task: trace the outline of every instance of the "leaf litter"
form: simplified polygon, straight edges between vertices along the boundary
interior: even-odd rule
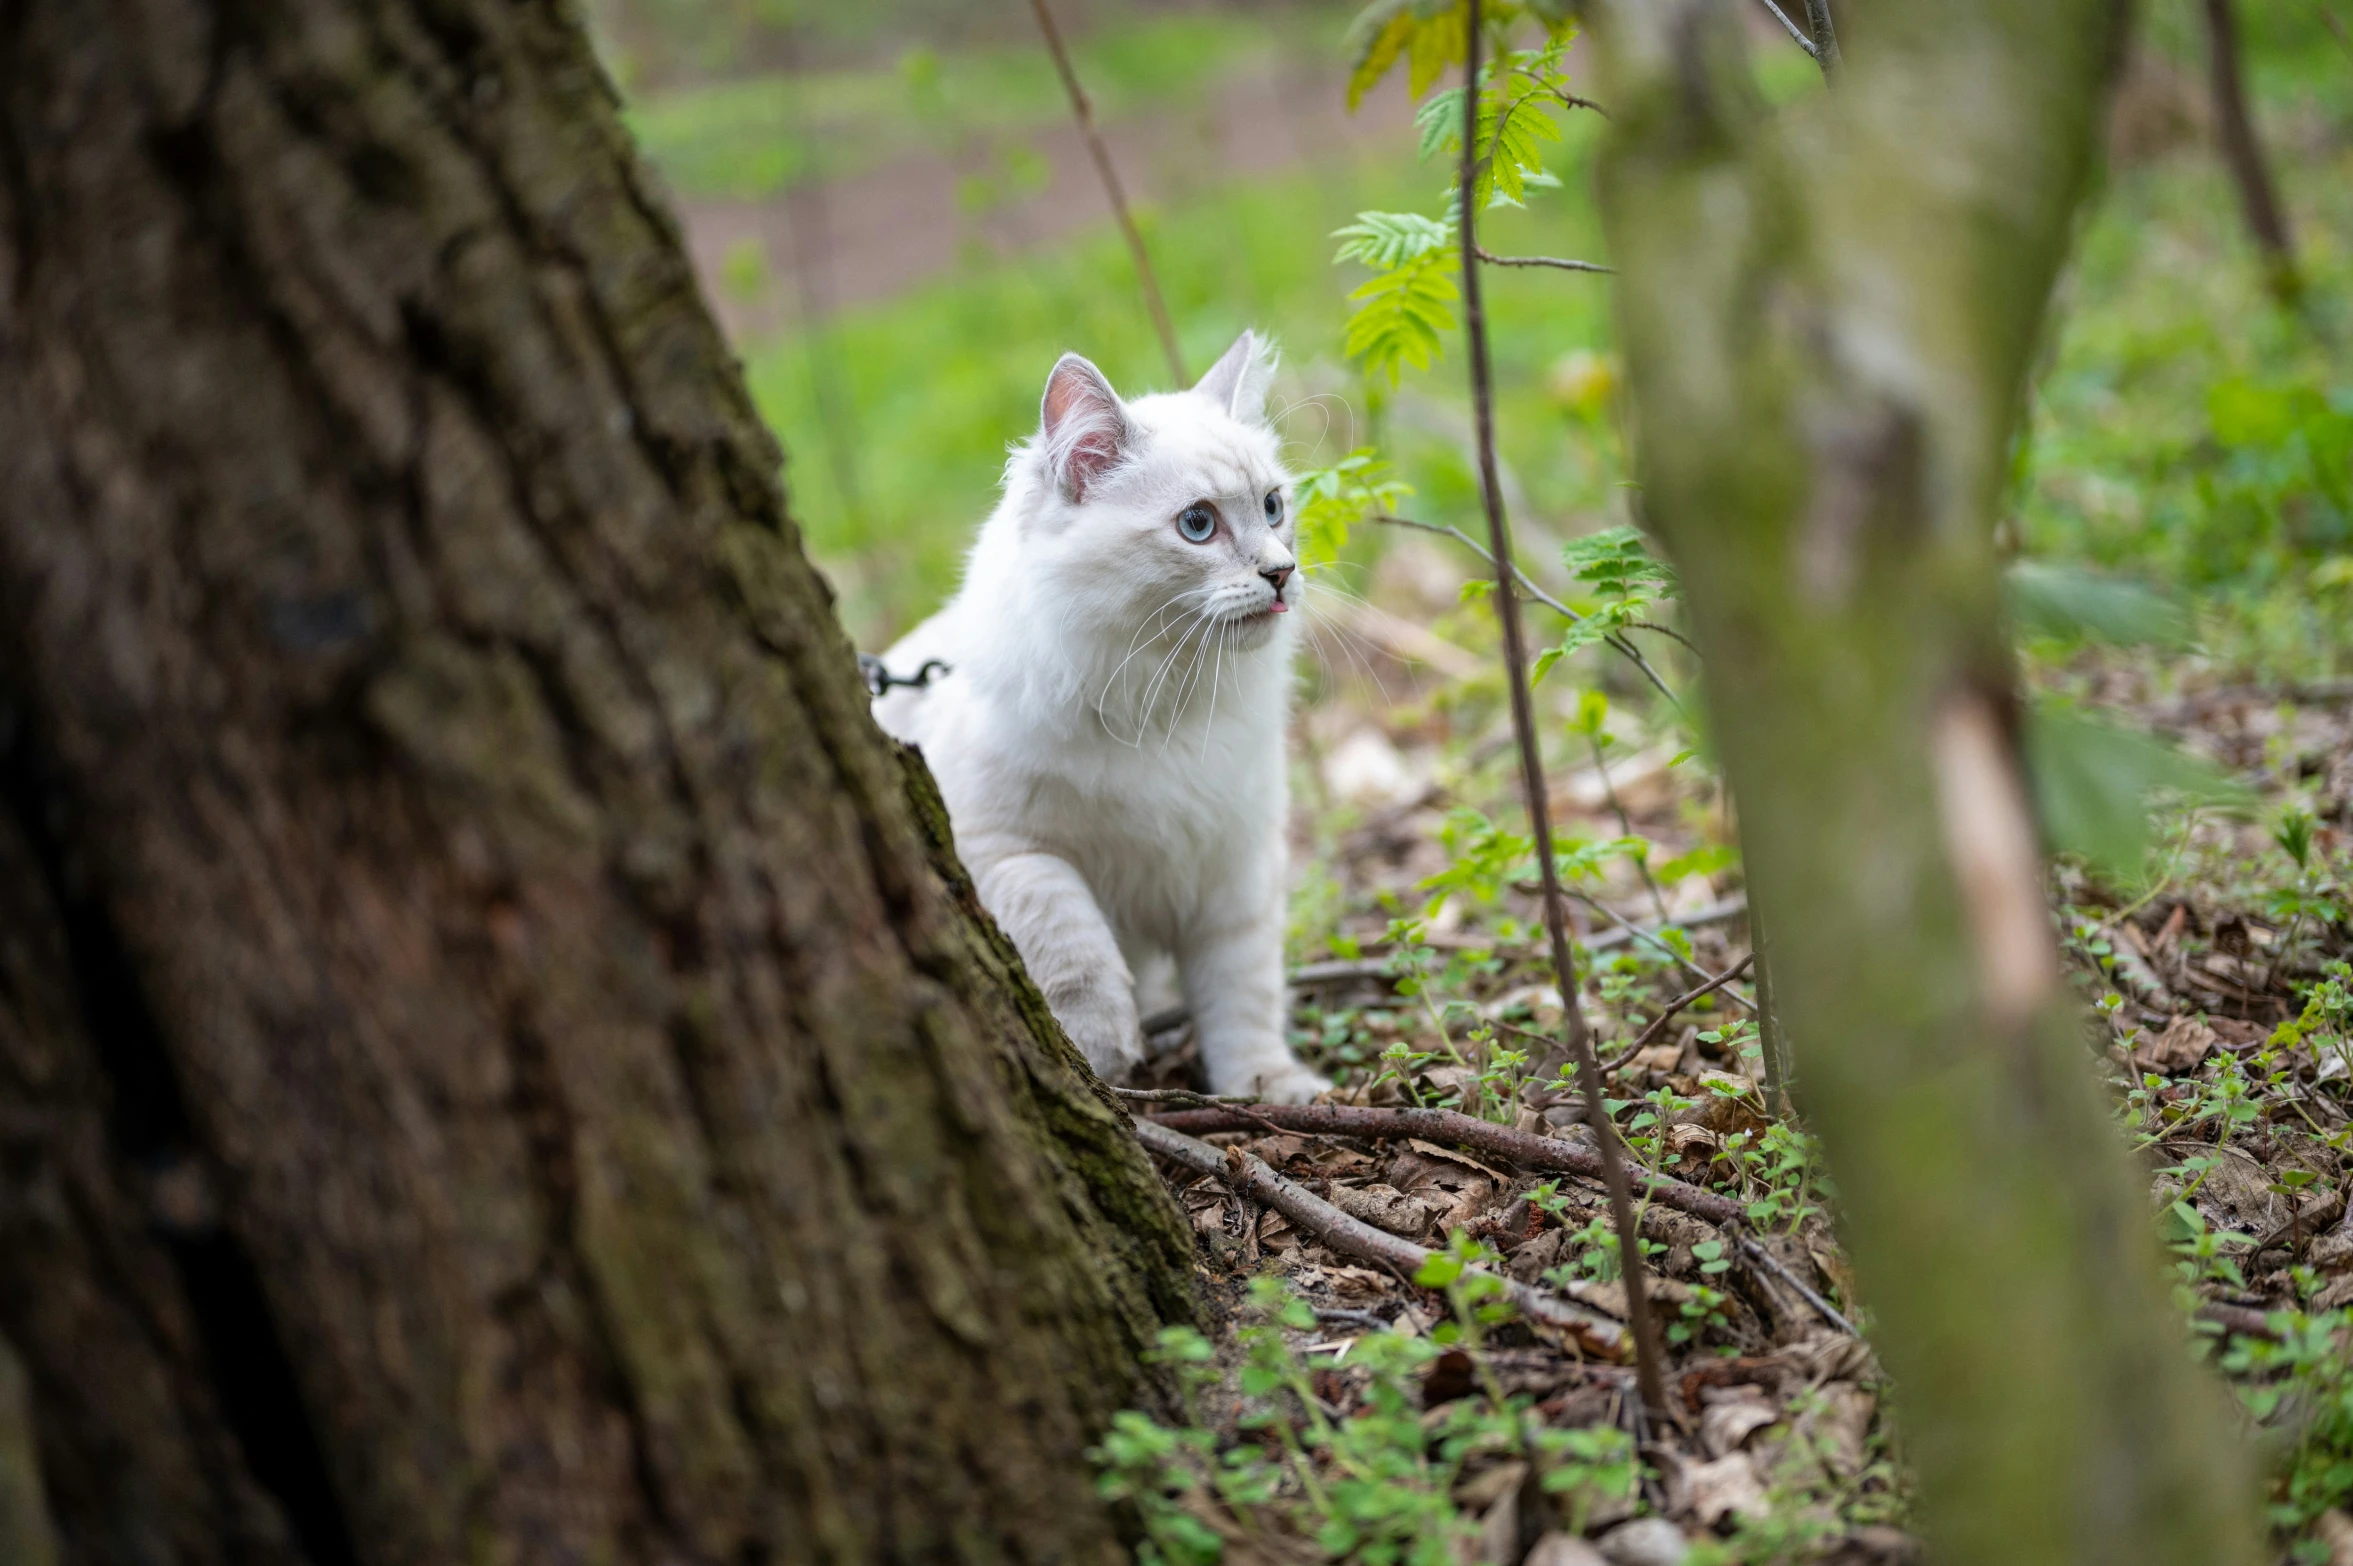
[[[1700,974],[1723,975],[1748,953],[1724,803],[1710,778],[1637,741],[1620,752],[1628,789],[1574,776],[1553,793],[1557,812],[1594,830],[1564,847],[1584,895],[1580,976],[1618,1123],[1642,1170],[1732,1198],[1742,1218],[1722,1223],[1651,1200],[1639,1213],[1653,1310],[1665,1324],[1672,1388],[1665,1422],[1645,1419],[1630,1370],[1512,1312],[1478,1284],[1487,1271],[1624,1318],[1602,1182],[1431,1139],[1247,1130],[1206,1131],[1366,1223],[1433,1252],[1414,1276],[1338,1251],[1215,1177],[1171,1177],[1194,1229],[1214,1332],[1163,1343],[1188,1382],[1188,1422],[1128,1414],[1097,1456],[1156,1561],[1410,1561],[1422,1566],[1919,1561],[1898,1429],[1830,1213],[1836,1199],[1791,1103],[1768,1086],[1748,978],[1694,1001],[1639,1052],[1625,1051]],[[2102,700],[2187,744],[2246,785],[2252,805],[2178,813],[2136,887],[2061,858],[2051,872],[2054,920],[2096,1036],[2087,1050],[2150,1177],[2151,1219],[2173,1252],[2185,1350],[2218,1363],[2281,1458],[2268,1493],[2281,1540],[2305,1560],[2353,1564],[2353,1381],[2342,1345],[2353,1321],[2353,1227],[2343,1189],[2353,1149],[2353,937],[2339,880],[2353,817],[2353,691],[2149,693],[2111,669]],[[1593,1146],[1573,1089],[1544,1050],[1560,1021],[1534,903],[1505,838],[1465,802],[1508,799],[1496,748],[1452,742],[1453,713],[1325,705],[1304,721],[1359,726],[1306,743],[1310,759],[1393,750],[1413,788],[1348,798],[1309,780],[1297,838],[1317,927],[1293,944],[1330,953],[1294,993],[1293,1044],[1338,1082],[1336,1105],[1452,1108],[1573,1148]],[[1144,1087],[1198,1087],[1188,1032],[1165,1031]],[[1137,1104],[1139,1114],[1203,1118],[1177,1105]],[[1635,838],[1614,856],[1577,846]]]

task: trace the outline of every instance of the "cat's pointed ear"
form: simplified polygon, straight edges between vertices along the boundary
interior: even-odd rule
[[[1075,353],[1065,353],[1051,371],[1042,400],[1042,440],[1048,466],[1062,495],[1073,503],[1084,501],[1105,475],[1124,458],[1130,437],[1128,422],[1117,394],[1095,365]]]
[[[1248,422],[1263,422],[1266,396],[1272,382],[1276,361],[1273,345],[1253,331],[1245,330],[1193,388],[1235,418]]]

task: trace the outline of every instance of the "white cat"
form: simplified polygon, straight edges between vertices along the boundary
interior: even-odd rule
[[[1122,401],[1091,362],[1065,354],[1046,381],[1040,432],[1010,454],[1001,502],[981,530],[956,598],[884,655],[889,670],[907,676],[934,658],[949,668],[925,689],[890,689],[873,708],[884,729],[921,748],[942,789],[961,858],[1066,1029],[1101,1077],[1115,1081],[1142,1057],[1135,972],[1172,956],[1214,1091],[1304,1101],[1328,1086],[1284,1045],[1285,734],[1299,583],[1285,467],[1263,406],[1273,367],[1269,348],[1247,331],[1192,390]]]

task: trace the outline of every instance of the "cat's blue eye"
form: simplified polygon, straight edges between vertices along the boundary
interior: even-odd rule
[[[1279,491],[1269,491],[1264,498],[1264,512],[1270,524],[1279,523],[1283,513],[1283,502]]]
[[[1181,536],[1189,542],[1199,544],[1208,542],[1216,532],[1218,517],[1214,508],[1205,502],[1196,502],[1185,509],[1177,518],[1177,528]]]

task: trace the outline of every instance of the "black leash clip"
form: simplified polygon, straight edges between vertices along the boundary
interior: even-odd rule
[[[878,656],[858,652],[857,661],[871,696],[880,697],[894,687],[926,689],[937,676],[952,672],[952,667],[938,659],[926,660],[912,676],[899,676],[890,672]]]

